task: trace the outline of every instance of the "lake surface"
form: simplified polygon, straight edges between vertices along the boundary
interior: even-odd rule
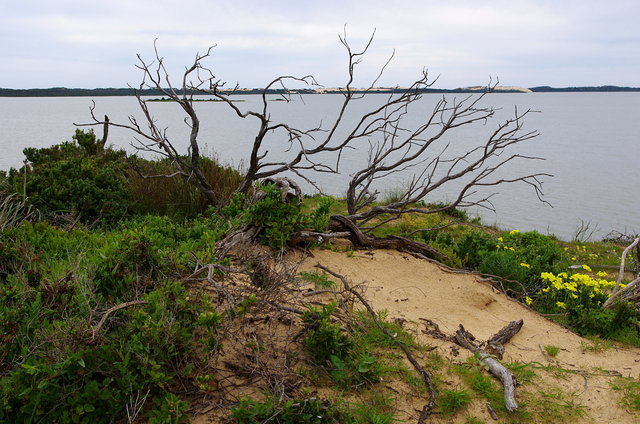
[[[495,224],[506,229],[532,230],[555,234],[564,239],[571,239],[582,222],[589,223],[591,229],[597,228],[594,238],[602,237],[612,230],[630,233],[640,233],[640,93],[526,93],[520,94],[491,94],[483,102],[501,109],[494,120],[453,130],[446,141],[450,143],[450,153],[461,152],[484,141],[500,122],[513,114],[514,108],[540,111],[527,116],[525,129],[540,131],[540,136],[519,146],[517,150],[521,154],[544,157],[546,161],[524,161],[505,170],[505,175],[512,176],[541,171],[555,176],[543,180],[544,197],[553,207],[541,203],[526,184],[503,185],[480,194],[498,193],[492,199],[496,212],[473,208],[472,214],[479,214],[486,224]],[[22,149],[26,147],[45,147],[70,139],[76,127],[72,123],[89,123],[92,98],[0,98],[0,169],[20,166],[23,159]],[[196,107],[202,122],[200,139],[205,151],[225,163],[241,166],[243,158],[248,157],[257,126],[256,120],[237,118],[223,103],[199,102]],[[341,99],[340,95],[308,95],[289,102],[269,102],[273,118],[300,128],[310,128],[329,121],[336,116]],[[151,103],[151,110],[160,126],[165,127],[176,146],[186,150],[189,133],[177,104],[166,102]],[[347,152],[340,175],[315,174],[312,178],[328,194],[343,195],[351,173],[366,161],[366,150]],[[112,122],[125,122],[130,114],[142,120],[135,97],[99,97],[94,99],[98,118],[107,114]],[[416,126],[442,95],[427,94],[417,106],[417,113],[407,117],[407,127]],[[132,133],[112,127],[109,138],[111,144],[134,152]],[[380,103],[387,96],[373,95],[354,106],[345,124],[353,123],[356,116]],[[279,158],[287,156],[288,143],[276,134],[268,141],[269,154]],[[384,181],[378,188],[383,192],[391,192],[408,181],[410,175],[406,173]],[[259,96],[238,96],[238,107],[244,110],[260,108]],[[453,191],[443,190],[427,201],[443,200],[454,196]]]

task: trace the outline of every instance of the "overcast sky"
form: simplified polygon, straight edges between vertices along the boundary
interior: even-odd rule
[[[329,87],[345,85],[346,77],[346,54],[337,37],[346,23],[350,43],[354,49],[362,47],[375,28],[375,41],[358,70],[357,86],[365,86],[395,49],[395,56],[379,86],[409,85],[425,67],[433,77],[439,76],[436,88],[453,88],[487,83],[490,77],[499,77],[501,84],[529,87],[541,85],[561,86],[604,85],[640,86],[640,1],[636,0],[393,0],[318,0],[314,1],[296,0],[103,0],[2,0],[0,4],[0,88],[53,87],[57,86],[91,88],[137,85],[141,77],[135,66],[137,52],[146,58],[152,58],[154,38],[176,81],[198,51],[203,52],[209,45],[217,44],[212,57],[207,63],[217,76],[231,84],[243,87],[261,87],[278,75],[314,75],[320,84]]]

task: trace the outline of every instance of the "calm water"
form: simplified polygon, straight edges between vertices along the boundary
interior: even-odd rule
[[[541,112],[527,116],[525,129],[538,130],[541,136],[520,146],[519,153],[544,157],[545,161],[521,162],[506,170],[506,175],[536,172],[546,172],[555,176],[544,180],[543,188],[546,200],[552,204],[553,208],[540,203],[530,188],[523,184],[504,185],[480,194],[499,193],[491,199],[497,212],[471,210],[482,217],[484,222],[509,229],[532,230],[554,234],[569,240],[582,220],[599,229],[595,236],[603,236],[611,230],[639,233],[640,226],[640,93],[532,93],[528,94],[496,94],[487,97],[485,103],[501,109],[496,119],[487,123],[454,130],[446,141],[451,144],[450,153],[461,152],[478,143],[517,107],[521,110],[530,108]],[[74,123],[90,122],[91,98],[0,98],[0,169],[21,166],[23,147],[44,147],[70,139],[75,129]],[[201,140],[208,154],[217,156],[221,161],[239,166],[249,153],[257,123],[248,119],[239,119],[222,104],[211,102],[197,103],[202,123]],[[336,114],[341,98],[337,95],[315,95],[294,99],[291,103],[271,102],[272,119],[280,119],[300,128],[310,128],[329,121]],[[165,127],[177,146],[186,146],[188,130],[177,105],[169,103],[155,103],[150,106],[160,126]],[[313,177],[326,193],[340,195],[344,193],[349,176],[366,158],[366,151],[348,152],[339,176],[320,174]],[[97,116],[108,114],[112,122],[124,122],[131,113],[141,119],[135,99],[126,97],[95,98]],[[439,95],[426,95],[418,106],[417,114],[408,117],[407,126],[417,125],[421,115],[426,114],[438,99]],[[116,146],[134,150],[130,145],[134,140],[131,133],[112,128],[109,141]],[[288,145],[277,135],[270,138],[267,148],[274,157],[286,157]],[[411,176],[404,173],[386,181],[379,188],[383,192],[402,186]],[[382,94],[355,105],[349,123],[357,113],[367,110],[383,99]],[[259,100],[256,96],[242,96],[237,104],[242,109],[257,109]],[[432,201],[441,200],[453,196],[453,191],[441,190]]]

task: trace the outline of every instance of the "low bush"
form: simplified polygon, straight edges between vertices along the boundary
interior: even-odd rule
[[[462,261],[463,265],[473,269],[477,268],[481,262],[484,255],[488,252],[495,250],[497,242],[496,238],[482,231],[473,231],[466,233],[458,240],[453,249],[455,253]]]
[[[179,416],[185,412],[168,391],[171,386],[188,375],[187,363],[198,364],[201,360],[196,354],[196,340],[202,341],[208,348],[216,347],[215,334],[220,318],[211,307],[204,296],[195,301],[189,298],[184,287],[177,283],[167,283],[142,298],[148,303],[121,311],[122,320],[116,320],[94,339],[88,325],[69,326],[69,322],[46,322],[46,312],[37,314],[37,333],[29,349],[12,358],[10,369],[2,374],[0,381],[3,402],[0,406],[0,418],[6,422],[86,422],[107,423],[126,415],[126,411],[133,399],[148,400],[154,416]]]
[[[186,217],[193,218],[205,212],[210,205],[208,200],[200,190],[180,176],[171,177],[145,178],[145,176],[170,175],[175,174],[175,169],[170,160],[149,160],[131,156],[128,161],[128,166],[125,172],[127,183],[136,202],[131,206],[134,214],[159,214],[182,218]],[[200,169],[216,194],[222,199],[223,204],[227,202],[240,184],[243,177],[239,172],[232,168],[219,165],[215,160],[201,157],[199,165]]]
[[[324,305],[321,309],[311,309],[302,316],[307,328],[307,332],[304,342],[305,347],[315,365],[325,369],[333,380],[342,385],[347,386],[365,383],[371,383],[379,380],[381,369],[377,358],[370,353],[371,344],[357,343],[365,339],[344,334],[338,324],[331,322],[331,315],[335,308],[335,304]]]
[[[604,309],[602,306],[609,296],[611,289],[615,286],[615,282],[604,278],[595,278],[586,273],[575,273],[570,275],[565,272],[556,274],[545,272],[540,275],[546,286],[534,295],[535,299],[534,307],[541,312],[566,314],[566,322],[574,330],[582,335],[596,335],[607,338],[614,338],[621,334],[635,328],[635,324],[640,318],[640,313],[630,304],[623,302],[619,302],[611,309]]]
[[[334,200],[329,197],[319,202],[317,207],[313,211],[305,212],[302,204],[296,201],[282,201],[280,190],[274,184],[258,185],[257,189],[264,192],[265,197],[248,205],[244,195],[238,194],[232,197],[228,205],[221,210],[222,214],[233,221],[236,226],[243,225],[250,225],[263,227],[258,239],[261,243],[276,249],[284,249],[294,233],[305,228],[321,231],[325,230],[330,218],[330,210]]]
[[[83,222],[94,222],[98,220],[105,222],[116,222],[129,215],[132,199],[130,190],[123,175],[125,152],[100,148],[100,142],[92,131],[86,132],[77,129],[71,141],[47,148],[25,148],[24,153],[29,165],[18,170],[12,169],[9,173],[9,182],[16,192],[26,194],[32,204],[43,212],[52,213],[70,213],[77,214]]]

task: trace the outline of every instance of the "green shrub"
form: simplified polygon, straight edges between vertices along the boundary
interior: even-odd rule
[[[518,230],[514,230],[503,237],[499,237],[492,249],[488,249],[480,252],[480,259],[476,269],[483,273],[495,275],[520,282],[521,284],[505,283],[506,287],[514,291],[517,296],[534,293],[543,286],[540,276],[543,272],[557,272],[561,267],[564,256],[563,251],[552,237],[533,232],[520,233]]]
[[[131,194],[122,173],[124,166],[124,151],[100,150],[99,143],[92,131],[86,132],[77,129],[72,142],[67,142],[47,148],[27,148],[23,151],[30,164],[26,171],[26,186],[23,187],[25,169],[16,170],[12,169],[9,173],[9,180],[16,192],[24,192],[33,204],[42,211],[51,213],[64,212],[76,213],[85,222],[93,222],[99,220],[106,222],[116,222],[129,214],[129,209],[132,201]]]
[[[467,233],[466,233],[459,239],[454,248],[454,252],[462,261],[464,265],[470,268],[477,268],[482,260],[483,255],[487,252],[495,250],[497,242],[496,238],[486,233],[479,231],[472,231]]]
[[[93,280],[96,291],[105,297],[114,300],[124,300],[128,296],[136,296],[146,292],[153,287],[157,278],[160,274],[163,263],[159,250],[144,233],[134,230],[128,230],[105,246],[100,253],[102,259],[96,267]]]
[[[329,214],[333,199],[329,198],[320,202],[319,206],[313,212],[305,213],[302,209],[302,204],[295,201],[282,202],[281,193],[275,185],[268,184],[257,188],[265,193],[264,198],[248,205],[244,200],[244,196],[240,194],[233,196],[228,205],[221,211],[223,215],[233,220],[236,225],[251,225],[263,227],[258,239],[262,243],[276,249],[284,249],[295,232],[307,228],[323,231],[329,222]]]
[[[40,327],[24,359],[0,376],[0,389],[1,393],[0,418],[4,422],[90,422],[103,423],[112,422],[126,414],[125,407],[138,395],[142,398],[149,397],[152,422],[182,422],[186,405],[167,392],[168,387],[186,377],[189,368],[184,365],[201,363],[196,351],[198,343],[210,350],[217,346],[215,335],[221,318],[212,307],[210,299],[204,296],[192,300],[180,283],[167,283],[142,298],[149,303],[119,311],[123,318],[105,326],[94,340],[85,327],[53,323],[49,325],[42,315],[30,325]],[[32,315],[26,314],[25,319],[33,320]],[[43,308],[37,302],[35,308]]]
[[[619,338],[626,333],[635,334],[636,330],[635,324],[640,317],[640,312],[632,305],[625,302],[617,302],[612,309],[604,309],[602,305],[607,299],[611,290],[615,286],[615,282],[596,277],[583,273],[576,273],[569,275],[563,272],[558,274],[548,273],[542,273],[541,277],[546,286],[535,294],[535,302],[534,307],[541,312],[554,314],[558,313],[566,314],[566,323],[575,331],[582,335],[598,335],[605,338]]]
[[[351,340],[345,335],[342,332],[339,325],[331,322],[331,315],[335,309],[335,304],[324,305],[321,309],[313,308],[303,314],[303,320],[308,329],[304,342],[306,348],[314,362],[321,366],[325,365],[334,357],[342,361],[348,357],[353,345]]]
[[[177,384],[189,387],[192,369],[204,366],[200,351],[215,352],[218,347],[216,332],[222,318],[207,295],[190,295],[180,283],[171,281],[171,275],[192,272],[192,255],[204,255],[219,234],[208,219],[177,224],[164,217],[149,216],[122,223],[118,229],[90,231],[80,228],[65,232],[45,222],[25,223],[0,233],[0,274],[0,422],[114,422],[126,415],[125,409],[137,397],[144,406],[141,414],[155,422],[181,422],[185,404],[168,393]],[[141,299],[148,303],[133,305],[112,313],[99,331],[92,333],[102,314],[121,300]]]

